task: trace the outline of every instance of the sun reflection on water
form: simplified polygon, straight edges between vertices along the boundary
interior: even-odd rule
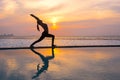
[[[52,80],[65,80],[63,79],[72,80],[102,80],[103,78],[106,80],[110,80],[114,78],[116,78],[116,75],[120,75],[119,74],[120,72],[120,68],[119,70],[120,64],[119,65],[120,56],[119,54],[120,52],[118,48],[91,48],[81,49],[83,48],[77,49],[67,49],[55,48],[54,51],[55,56],[54,59],[49,60],[49,66],[47,71],[44,72],[47,72],[43,74],[38,77],[38,79],[45,80],[47,79]],[[44,64],[39,56],[38,56],[31,51],[29,50],[15,50],[11,51],[1,51],[0,58],[0,64],[1,62],[0,71],[1,71],[0,76],[1,78],[1,75],[4,75],[1,80],[15,80],[12,78],[15,78],[16,80],[19,79],[23,78],[21,75],[24,75],[24,77],[25,78],[21,80],[31,80],[31,78],[37,71],[36,69],[38,64],[43,65],[45,65]],[[46,57],[51,55],[51,49],[36,49],[37,51]],[[117,79],[120,79],[120,77],[118,76],[117,77]],[[108,76],[112,76],[110,77],[106,77],[106,75]],[[6,77],[7,77],[7,79],[3,79]],[[17,78],[16,78],[16,74],[17,76]],[[41,65],[40,67],[42,67]],[[24,53],[21,53],[22,52]]]

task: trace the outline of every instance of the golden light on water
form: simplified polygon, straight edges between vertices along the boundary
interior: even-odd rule
[[[7,62],[8,67],[12,70],[16,70],[18,67],[17,63],[15,59],[8,59]]]

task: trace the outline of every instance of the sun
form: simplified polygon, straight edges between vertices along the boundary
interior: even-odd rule
[[[52,29],[58,29],[58,26],[55,24],[53,24],[52,27]]]
[[[52,23],[55,24],[56,24],[58,20],[57,17],[53,17],[51,20]]]
[[[57,29],[57,24],[58,20],[57,17],[52,17],[54,18],[51,18],[52,25],[52,29]]]

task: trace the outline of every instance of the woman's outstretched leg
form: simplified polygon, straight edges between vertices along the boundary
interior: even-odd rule
[[[33,48],[35,44],[43,40],[45,37],[43,34],[41,37],[30,45],[30,48]]]

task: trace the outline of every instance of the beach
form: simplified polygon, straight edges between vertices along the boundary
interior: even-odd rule
[[[120,52],[119,47],[111,47],[107,48],[101,47],[103,48],[56,48],[52,51],[52,49],[51,48],[41,49],[36,49],[34,50],[45,57],[48,56],[52,56],[52,54],[54,51],[54,57],[51,58],[53,59],[48,60],[48,68],[42,72],[35,78],[33,80],[120,80],[120,57]],[[43,67],[44,63],[41,58],[41,57],[37,55],[32,51],[29,49],[22,49],[20,50],[0,50],[0,78],[1,78],[0,80],[32,80],[32,78],[36,74],[38,70],[37,69],[38,63],[41,69]]]

